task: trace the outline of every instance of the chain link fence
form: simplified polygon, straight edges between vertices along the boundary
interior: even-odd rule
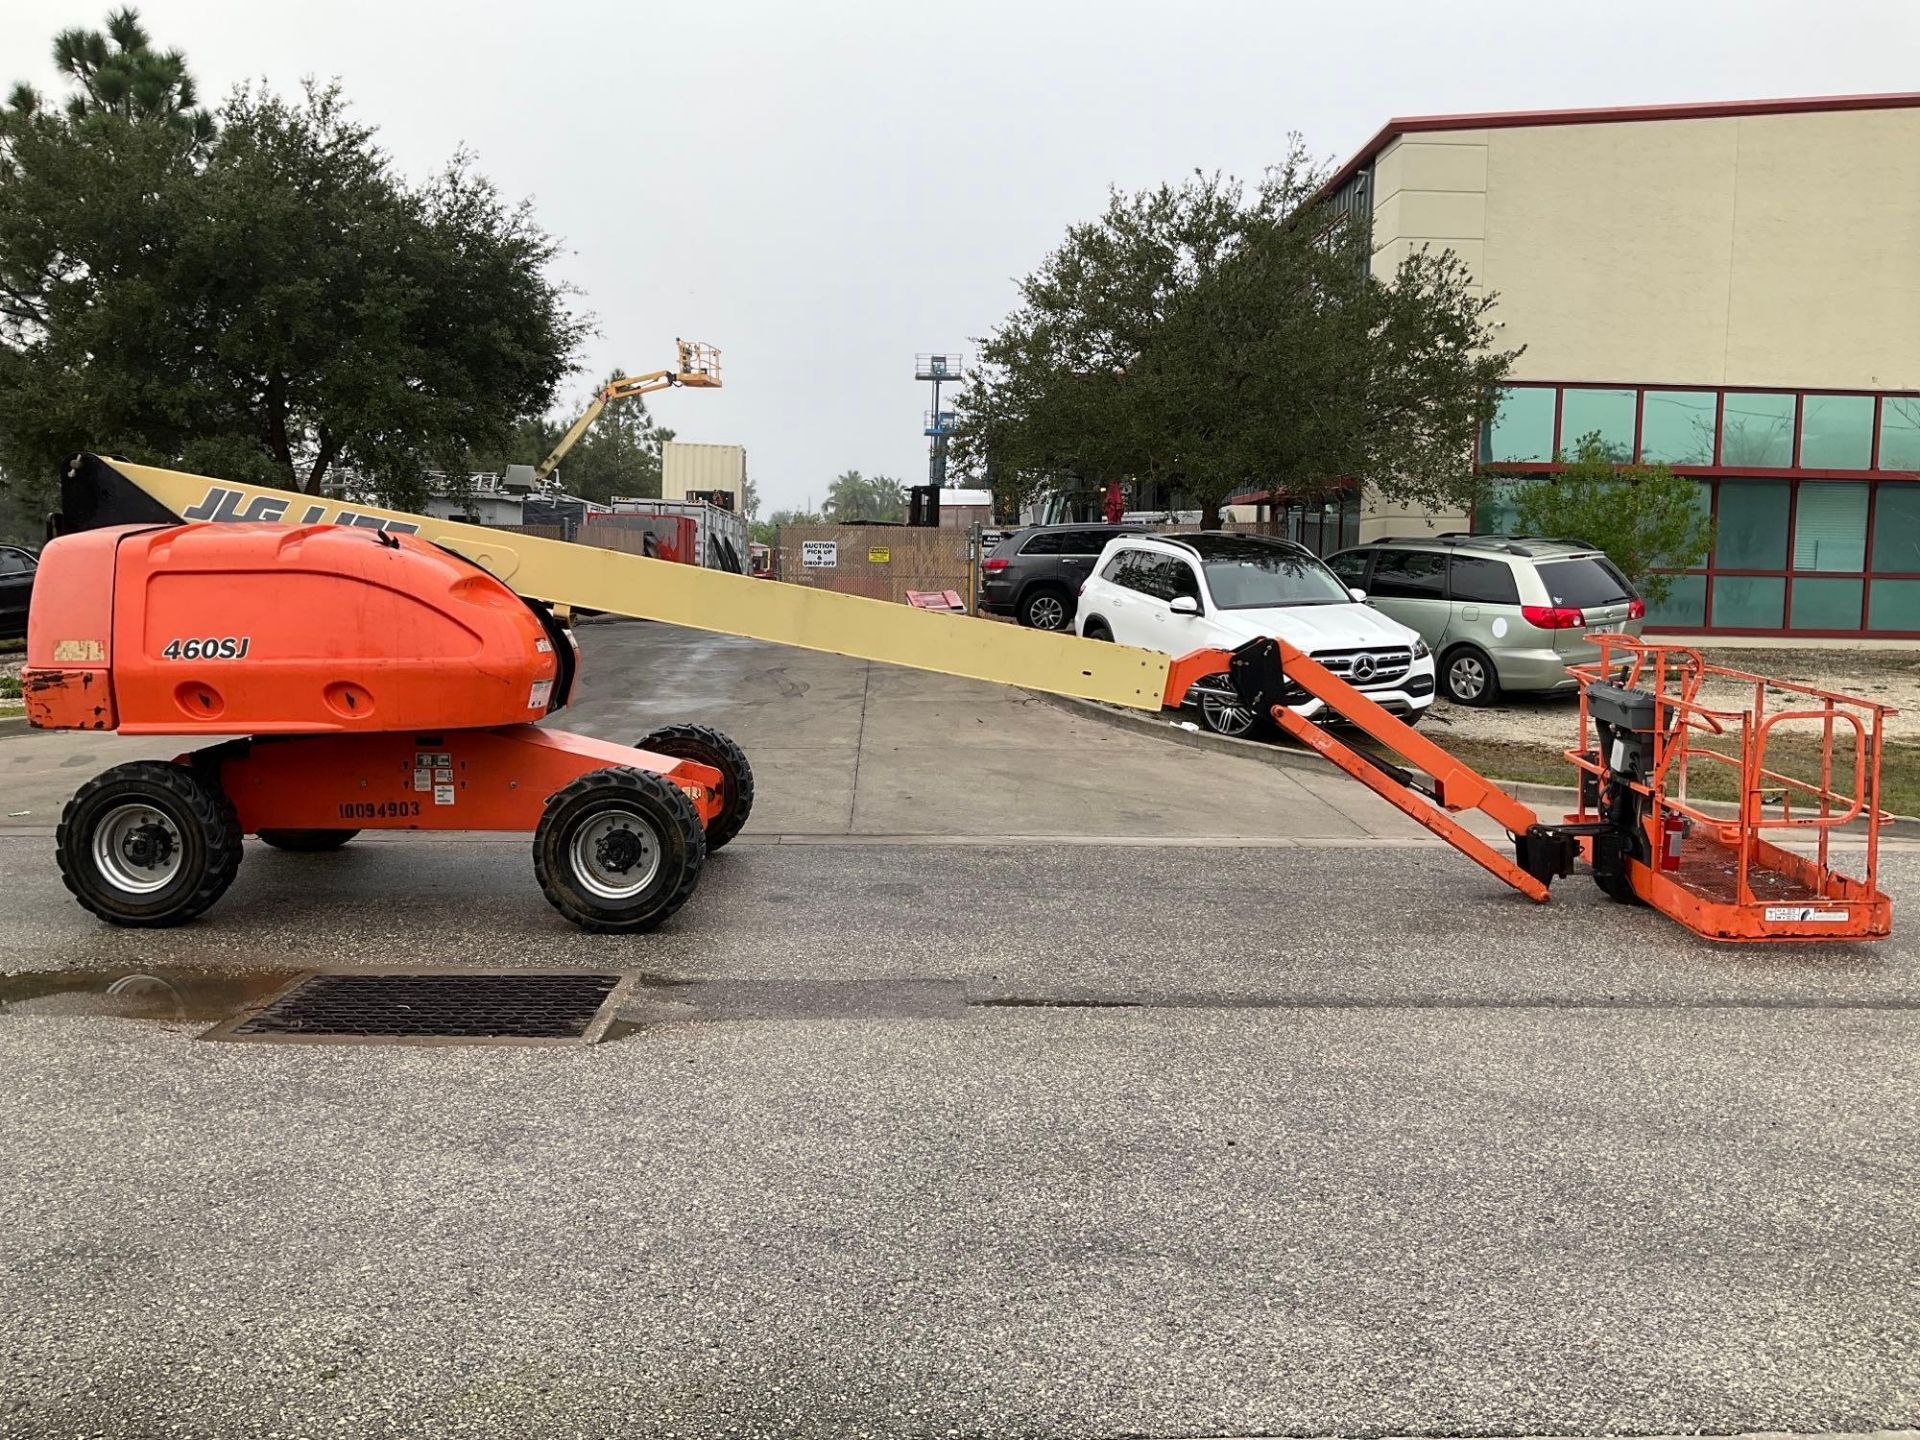
[[[969,530],[850,525],[789,525],[778,531],[775,575],[780,581],[905,604],[908,591],[956,591],[965,602],[972,591]]]

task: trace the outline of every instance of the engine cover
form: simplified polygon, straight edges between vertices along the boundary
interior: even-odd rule
[[[330,525],[196,523],[163,527],[123,525],[56,538],[43,551],[29,620],[28,663],[22,677],[30,722],[44,728],[116,729],[127,734],[280,734],[443,729],[536,721],[555,706],[559,659],[549,627],[527,602],[479,566],[412,536]]]

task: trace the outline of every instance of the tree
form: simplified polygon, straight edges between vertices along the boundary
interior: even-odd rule
[[[1224,501],[1243,488],[1280,489],[1303,501],[1322,500],[1362,482],[1403,503],[1465,506],[1484,488],[1472,464],[1474,442],[1517,351],[1498,351],[1487,316],[1495,298],[1475,294],[1466,267],[1449,252],[1413,251],[1386,283],[1373,274],[1367,234],[1321,205],[1322,174],[1297,142],[1251,193],[1232,179],[1203,176],[1131,197],[1115,194],[1100,221],[1070,229],[1067,243],[1022,285],[1022,306],[981,345],[982,370],[961,394],[957,449],[968,466],[1019,489],[1069,476],[1098,487],[1117,479],[1166,485],[1202,510],[1204,524],[1216,525]]]
[[[955,399],[957,426],[951,453],[956,471],[991,487],[1002,510],[1013,511],[1035,494],[1067,485],[1103,486],[1113,480],[1162,478],[1168,454],[1145,417],[1143,390],[1134,372],[1177,294],[1215,266],[1267,205],[1263,192],[1249,201],[1235,179],[1198,173],[1177,187],[1164,184],[1132,196],[1113,191],[1100,218],[1070,227],[1063,244],[1020,284],[1020,305],[979,345],[979,363]]]
[[[75,121],[102,114],[161,124],[201,146],[212,139],[215,127],[211,114],[196,106],[197,90],[180,51],[156,52],[134,9],[127,7],[109,14],[104,32],[73,28],[57,33],[52,47],[55,66],[74,83],[65,110]],[[20,116],[38,112],[43,100],[28,84],[15,85],[8,103]]]
[[[752,541],[770,546],[778,543],[778,536],[781,529],[789,525],[819,525],[826,522],[820,513],[807,509],[784,509],[773,512],[765,521],[754,520],[749,528]]]
[[[832,483],[823,510],[827,519],[839,523],[862,521],[899,521],[905,518],[905,493],[899,481],[883,476],[865,477],[857,469],[841,473]]]
[[[462,154],[419,187],[397,177],[369,127],[352,119],[337,87],[309,88],[298,102],[244,90],[229,100],[209,141],[178,119],[192,92],[181,61],[169,104],[138,99],[152,87],[130,81],[124,105],[110,76],[117,55],[138,53],[125,32],[98,65],[90,41],[71,42],[86,64],[66,113],[15,104],[0,114],[0,462],[12,475],[50,480],[62,455],[85,448],[298,489],[317,490],[337,465],[397,504],[418,500],[428,469],[457,470],[471,451],[502,447],[514,420],[543,411],[585,331],[547,271],[557,248],[524,205],[508,205]]]
[[[1518,533],[1576,538],[1603,551],[1650,603],[1662,602],[1672,590],[1673,576],[1661,571],[1686,569],[1704,562],[1713,541],[1713,523],[1703,507],[1704,487],[1697,481],[1676,475],[1664,465],[1616,467],[1599,433],[1580,437],[1574,456],[1557,475],[1525,480],[1508,495],[1516,515]]]

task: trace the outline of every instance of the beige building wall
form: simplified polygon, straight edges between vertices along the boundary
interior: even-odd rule
[[[1373,190],[1374,274],[1389,280],[1411,249],[1453,250],[1479,275],[1484,264],[1487,197],[1488,131],[1462,131],[1402,137],[1391,142],[1376,159]],[[1436,512],[1386,499],[1370,489],[1364,499],[1358,534],[1362,542],[1389,536],[1428,535],[1469,528],[1465,512]]]
[[[1515,379],[1836,388],[1920,388],[1920,108],[1415,132],[1391,141],[1374,160],[1374,270],[1385,279],[1413,247],[1451,248],[1496,295],[1500,344],[1525,346]],[[1375,505],[1362,522],[1363,538],[1402,532],[1424,517]],[[1438,518],[1436,529],[1460,528],[1458,515]]]
[[[1517,371],[1522,378],[1666,381],[1707,384],[1907,387],[1920,381],[1920,110],[1906,109],[1512,129],[1491,132],[1484,278],[1498,293],[1507,335],[1529,345]]]

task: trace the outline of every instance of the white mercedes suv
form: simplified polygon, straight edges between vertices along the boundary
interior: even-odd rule
[[[1417,633],[1365,605],[1363,591],[1349,589],[1309,550],[1288,540],[1223,532],[1172,535],[1128,535],[1108,542],[1079,594],[1076,627],[1081,635],[1179,656],[1204,647],[1232,649],[1252,639],[1271,636],[1287,640],[1408,723],[1416,723],[1435,699],[1435,667],[1429,648]],[[1224,673],[1197,682],[1185,700],[1216,733],[1241,737],[1264,729],[1265,719],[1240,702]],[[1294,711],[1311,720],[1326,707],[1302,692]]]

